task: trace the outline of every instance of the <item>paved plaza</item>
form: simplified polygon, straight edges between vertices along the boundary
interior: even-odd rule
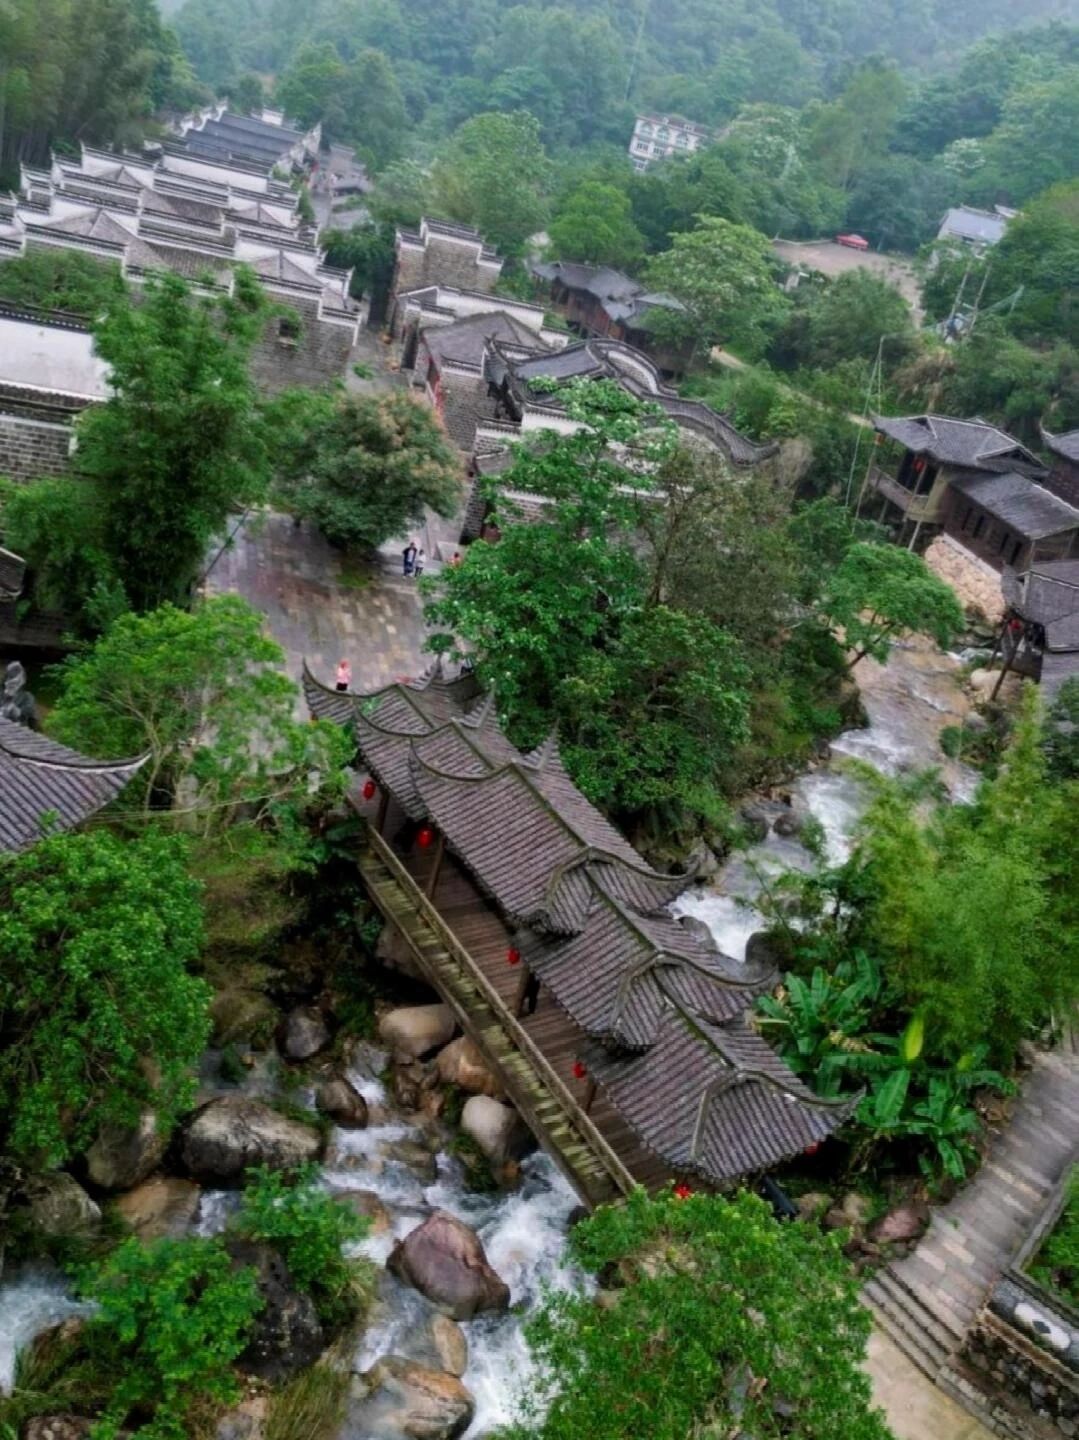
[[[416,582],[401,575],[400,551],[406,541],[389,542],[373,565],[356,565],[328,544],[312,525],[296,526],[290,516],[264,511],[242,524],[211,566],[205,587],[208,594],[239,593],[265,616],[267,628],[285,651],[287,674],[299,681],[305,657],[316,677],[332,685],[336,666],[343,657],[350,660],[355,689],[371,690],[403,676],[418,676],[433,660],[423,649],[427,634]]]

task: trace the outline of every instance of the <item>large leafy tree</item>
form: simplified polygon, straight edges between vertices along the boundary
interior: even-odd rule
[[[278,407],[283,433],[278,475],[282,494],[298,515],[312,520],[335,545],[371,550],[422,521],[428,507],[444,517],[452,514],[461,497],[460,460],[431,411],[401,392],[385,395],[313,396],[304,392],[285,396]]]
[[[585,181],[571,192],[560,206],[549,228],[551,252],[559,258],[619,266],[631,266],[643,256],[644,240],[633,222],[629,194],[615,186],[597,181]]]
[[[504,1440],[639,1440],[682,1440],[691,1435],[747,1433],[764,1440],[796,1435],[802,1440],[889,1440],[890,1432],[871,1400],[870,1381],[860,1367],[872,1326],[837,1238],[823,1236],[813,1225],[778,1223],[762,1200],[744,1193],[728,1198],[667,1192],[652,1200],[638,1189],[622,1207],[604,1207],[571,1232],[570,1251],[579,1266],[611,1287],[600,1304],[594,1294],[577,1287],[549,1295],[526,1329],[539,1368],[520,1406],[520,1419],[503,1432]]]
[[[166,605],[144,616],[124,613],[88,652],[69,658],[59,670],[61,692],[47,720],[50,734],[102,760],[146,753],[150,756],[140,776],[145,807],[172,801],[196,809],[207,827],[222,825],[239,803],[272,814],[308,795],[312,771],[331,783],[344,759],[333,727],[304,725],[294,719],[297,687],[280,671],[283,653],[263,632],[261,617],[239,596],[208,598],[192,613]]]
[[[528,238],[542,228],[548,214],[549,161],[542,143],[538,122],[525,111],[506,113],[491,112],[472,117],[452,135],[436,161],[432,176],[434,203],[439,212],[479,229],[487,241],[509,256],[519,254]]]
[[[822,601],[822,610],[833,627],[841,629],[848,647],[856,652],[851,661],[852,666],[868,655],[883,663],[893,642],[911,633],[928,635],[944,647],[963,628],[963,611],[952,588],[933,574],[920,556],[897,546],[859,542],[852,545],[828,581]]]
[[[102,1122],[131,1123],[142,1106],[152,1106],[164,1133],[194,1094],[193,1067],[209,1037],[209,986],[188,972],[202,944],[202,916],[197,884],[187,874],[183,841],[151,832],[125,842],[103,830],[46,839],[22,854],[0,857],[0,1148],[31,1164],[52,1166],[83,1150]]]
[[[684,307],[679,311],[664,311],[655,323],[673,336],[691,339],[706,346],[734,342],[752,350],[759,349],[769,330],[782,319],[788,305],[775,279],[775,261],[765,236],[752,228],[715,217],[701,215],[694,230],[673,237],[671,248],[653,261],[649,269],[649,282],[655,289],[672,294]]]
[[[887,357],[891,363],[913,348],[914,332],[910,308],[903,296],[887,281],[869,271],[858,269],[839,276],[821,289],[809,290],[807,299],[792,312],[788,323],[777,337],[775,350],[786,362],[828,369],[853,358],[875,360],[882,338],[887,341]]]
[[[567,409],[582,427],[573,435],[546,438],[524,451],[491,491],[501,534],[497,542],[474,542],[461,566],[445,573],[427,610],[431,623],[444,629],[434,642],[444,648],[460,637],[472,649],[480,679],[492,686],[512,736],[525,748],[539,742],[553,725],[558,725],[571,772],[590,798],[635,825],[665,814],[673,825],[690,816],[715,818],[717,777],[731,747],[745,737],[748,700],[738,643],[704,615],[693,616],[662,604],[638,545],[643,512],[657,506],[649,496],[659,466],[669,459],[672,436],[613,384],[585,382],[566,391]],[[512,497],[521,490],[543,498],[542,514],[523,520]]]
[[[1074,64],[1015,88],[1004,104],[1000,123],[987,143],[987,168],[991,177],[997,179],[1017,205],[1052,185],[1074,180],[1079,172],[1079,64]]]
[[[185,604],[202,566],[209,543],[221,530],[230,511],[262,496],[267,476],[267,455],[248,358],[267,316],[263,294],[252,276],[238,270],[234,296],[209,299],[197,298],[180,276],[168,275],[147,283],[140,304],[121,303],[111,307],[95,329],[96,348],[111,370],[111,393],[107,402],[84,413],[79,425],[79,465],[84,478],[70,484],[91,484],[97,503],[100,543],[134,610],[143,611],[167,601]]]

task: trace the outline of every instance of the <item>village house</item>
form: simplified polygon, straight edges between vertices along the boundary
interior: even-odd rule
[[[48,170],[22,169],[19,193],[0,199],[0,261],[48,249],[71,249],[119,267],[126,279],[137,286],[151,273],[171,270],[209,289],[230,292],[237,264],[250,266],[274,300],[287,309],[269,324],[252,357],[252,373],[264,389],[323,384],[342,376],[357,338],[360,313],[349,293],[350,272],[327,267],[316,229],[299,220],[296,193],[272,176],[268,166],[192,154],[186,148],[167,145],[156,159],[144,154],[113,154],[84,147],[78,159],[56,156]]]
[[[282,111],[263,109],[258,117],[230,111],[226,100],[175,119],[170,127],[180,146],[191,155],[226,162],[251,163],[298,171],[306,171],[317,159],[321,143],[321,124],[304,131],[288,124]]]
[[[703,928],[675,918],[667,907],[695,878],[657,872],[573,784],[553,737],[526,755],[515,748],[501,729],[492,697],[479,694],[472,675],[450,680],[440,667],[420,681],[399,682],[367,695],[338,693],[304,669],[304,688],[312,715],[349,726],[369,775],[353,800],[366,821],[358,862],[370,895],[387,919],[393,942],[412,952],[505,1085],[512,1100],[588,1205],[640,1185],[656,1190],[673,1180],[708,1189],[725,1187],[821,1144],[847,1118],[858,1099],[823,1100],[801,1083],[748,1021],[753,999],[776,982],[768,967],[737,964],[721,954]]]
[[[1006,570],[1002,579],[1004,610],[997,646],[1003,662],[997,690],[1010,669],[1029,676],[1040,682],[1046,704],[1050,706],[1066,680],[1079,679],[1079,559],[1035,561],[1023,572]]]
[[[961,242],[979,254],[997,244],[1003,237],[1010,221],[1019,212],[997,205],[992,212],[963,205],[950,208],[943,217],[937,238],[938,242],[953,240]]]
[[[75,420],[84,409],[107,398],[107,365],[96,355],[88,323],[80,318],[0,303],[0,475],[19,481],[62,475],[68,472],[73,445]]]
[[[709,142],[712,133],[704,127],[676,116],[643,114],[637,115],[628,151],[635,169],[642,173],[653,161],[681,154],[691,154]]]
[[[1005,566],[1024,570],[1036,554],[1039,559],[1062,558],[1071,553],[1079,526],[1079,511],[1049,489],[1047,469],[1022,443],[985,421],[924,415],[898,418],[876,417],[877,444],[865,480],[865,489],[882,497],[878,517],[897,526],[899,541],[913,548],[942,532],[999,573]]]
[[[1079,508],[1079,429],[1060,435],[1054,435],[1043,429],[1042,434],[1043,441],[1052,458],[1049,473],[1043,483],[1062,500]]]
[[[621,272],[609,267],[556,261],[536,264],[532,268],[533,276],[549,285],[552,306],[564,317],[571,330],[580,335],[620,340],[652,356],[667,378],[681,375],[686,368],[692,346],[658,342],[652,321],[658,313],[682,310],[680,302],[665,293],[647,291],[643,285]]]
[[[398,306],[399,298],[435,287],[466,293],[489,295],[499,280],[504,262],[475,229],[450,222],[424,217],[417,232],[398,229],[395,237],[396,257],[388,308],[390,333],[398,340],[402,335],[409,306]]]

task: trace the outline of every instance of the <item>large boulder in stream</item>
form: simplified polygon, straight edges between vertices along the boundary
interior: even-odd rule
[[[399,1279],[417,1289],[445,1313],[458,1320],[468,1320],[485,1311],[503,1311],[509,1306],[510,1290],[488,1262],[483,1245],[476,1232],[448,1212],[437,1210],[393,1248],[386,1265]]]
[[[475,1043],[468,1036],[460,1036],[440,1051],[436,1061],[439,1080],[446,1085],[453,1085],[471,1095],[484,1095],[497,1099],[504,1094],[501,1084],[489,1068]]]
[[[38,1176],[28,1183],[26,1190],[30,1222],[38,1232],[50,1238],[84,1237],[99,1225],[101,1218],[100,1208],[73,1177],[64,1172],[55,1172]]]
[[[367,1373],[352,1380],[345,1420],[335,1440],[455,1440],[470,1426],[475,1410],[474,1398],[457,1377],[441,1371],[430,1369],[398,1355],[385,1355]]]
[[[146,1241],[168,1236],[179,1237],[188,1231],[197,1211],[200,1197],[200,1187],[191,1181],[182,1178],[157,1176],[147,1181],[117,1198],[114,1204],[115,1211],[139,1238]]]
[[[320,1158],[323,1138],[315,1127],[282,1115],[264,1103],[236,1096],[226,1096],[212,1101],[197,1112],[187,1125],[181,1148],[183,1163],[190,1175],[202,1183],[226,1188],[243,1185],[246,1170],[261,1165],[276,1170],[288,1170]]]
[[[109,1123],[104,1124],[86,1154],[87,1173],[93,1185],[104,1191],[127,1190],[145,1180],[162,1160],[168,1143],[168,1135],[159,1131],[156,1116],[148,1110],[143,1112],[134,1126],[121,1126]]]
[[[322,1013],[316,1009],[300,1007],[292,1010],[284,1019],[278,1029],[277,1040],[281,1053],[287,1060],[301,1062],[312,1058],[329,1044],[331,1037],[329,1028]]]
[[[397,1008],[384,1014],[379,1023],[379,1037],[396,1055],[417,1059],[443,1047],[452,1039],[456,1026],[452,1011],[444,1004],[429,1005]]]
[[[530,1132],[515,1109],[487,1096],[474,1094],[465,1104],[461,1116],[461,1128],[475,1143],[492,1166],[501,1166],[508,1160],[519,1160],[536,1145]]]
[[[318,1110],[340,1128],[349,1129],[364,1129],[368,1122],[368,1107],[364,1098],[345,1077],[338,1077],[324,1083],[318,1088],[316,1102]]]

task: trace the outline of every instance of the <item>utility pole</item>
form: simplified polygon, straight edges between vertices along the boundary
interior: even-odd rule
[[[628,102],[633,87],[647,20],[650,9],[651,0],[642,0],[640,17],[630,61],[624,95],[624,101]]]

